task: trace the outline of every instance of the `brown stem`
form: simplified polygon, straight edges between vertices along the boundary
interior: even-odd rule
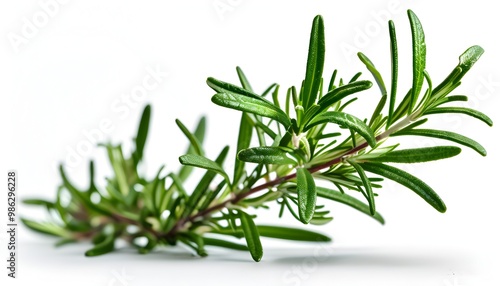
[[[197,213],[187,218],[179,220],[169,232],[165,234],[165,237],[173,237],[187,222],[193,222],[198,219],[206,216],[213,212],[224,208],[231,204],[236,204],[245,198],[257,192],[280,184],[289,180],[293,179],[297,176],[297,172],[283,177],[280,177],[262,184],[251,189],[247,192],[241,193],[234,197],[226,200],[222,202]],[[309,173],[314,173],[331,166],[340,163],[344,157],[354,154],[364,149],[369,146],[367,142],[365,142],[329,161],[314,167],[308,169]],[[413,120],[412,116],[408,116],[408,117],[399,122],[379,135],[375,137],[377,143],[378,142],[390,136],[391,134],[407,125]]]

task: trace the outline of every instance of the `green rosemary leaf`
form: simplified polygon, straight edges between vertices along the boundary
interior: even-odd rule
[[[191,166],[209,170],[213,171],[223,176],[227,183],[230,184],[230,180],[228,175],[227,174],[219,164],[203,156],[198,155],[194,154],[187,154],[180,157],[179,158],[180,163],[184,165],[189,165]]]
[[[247,244],[249,250],[254,261],[259,262],[263,255],[263,250],[260,238],[259,232],[254,222],[252,217],[240,209],[238,212],[240,216],[241,225]]]
[[[432,95],[434,97],[440,97],[444,96],[450,92],[456,87],[459,82],[463,77],[477,61],[482,55],[485,51],[479,46],[475,45],[468,48],[459,58],[459,63],[445,79],[433,90]]]
[[[359,72],[357,73],[350,79],[348,83],[351,83],[356,81],[362,74],[362,72]]]
[[[92,203],[86,194],[85,194],[72,185],[68,179],[64,171],[64,169],[62,165],[61,164],[59,169],[61,177],[63,181],[63,186],[71,193],[73,197],[77,198],[83,205],[86,208],[97,212],[106,215],[110,215],[113,213],[108,209],[107,209],[101,205],[95,204]]]
[[[25,226],[34,231],[44,234],[60,237],[71,238],[70,234],[67,230],[60,226],[50,222],[38,222],[30,220],[25,218],[21,218],[22,223],[23,222]]]
[[[414,129],[410,130],[405,130],[399,131],[391,135],[392,136],[410,135],[421,136],[436,138],[447,140],[466,146],[471,148],[483,156],[486,156],[487,153],[484,147],[474,140],[462,135],[453,132],[447,131],[427,129]]]
[[[393,114],[392,122],[394,123],[395,122],[401,118],[410,110],[411,110],[410,105],[411,98],[412,94],[412,89],[410,89],[405,96],[396,109]]]
[[[279,85],[275,83],[271,84],[268,88],[267,87],[261,95],[263,97],[264,97],[273,90],[274,87],[276,89],[273,92],[273,103],[274,101],[274,93],[277,93],[279,89]],[[280,105],[275,103],[275,105],[279,107],[279,106]]]
[[[315,103],[318,96],[319,88],[320,87],[323,70],[325,51],[324,26],[322,17],[318,15],[314,19],[311,33],[307,63],[306,73],[303,92],[301,93],[303,97],[301,99],[304,109],[306,110]]]
[[[264,194],[257,197],[253,197],[248,199],[244,199],[242,203],[246,206],[253,206],[257,207],[261,206],[267,202],[276,200],[277,199],[281,197],[283,195],[279,192],[275,191],[268,191],[268,192]]]
[[[244,89],[249,91],[252,92],[253,92],[253,90],[246,76],[240,67],[236,67],[237,73],[241,84]]]
[[[287,227],[276,226],[264,225],[258,225],[257,228],[261,236],[282,239],[299,241],[322,242],[327,242],[331,241],[331,238],[323,234],[307,230],[295,228]]]
[[[224,93],[229,94],[235,96],[243,96],[253,98],[253,99],[257,99],[264,102],[270,103],[269,101],[262,97],[256,94],[251,91],[226,82],[221,81],[211,77],[210,76],[207,80],[207,85],[212,88],[212,89],[218,93]]]
[[[301,223],[308,224],[312,218],[314,214],[316,203],[316,188],[314,179],[308,170],[304,168],[297,168],[297,190],[299,205],[299,216]]]
[[[191,133],[183,123],[178,119],[174,120],[179,128],[188,139],[194,151],[197,155],[203,156],[204,152],[200,142],[198,140],[195,135]]]
[[[259,133],[259,135],[263,134],[259,131],[265,132],[264,133],[267,135],[273,140],[277,137],[277,134],[269,127],[261,121],[255,121],[254,123],[258,133]],[[260,138],[259,140],[261,140]]]
[[[427,118],[423,118],[408,125],[402,129],[397,132],[401,132],[413,129],[423,124],[429,120]],[[392,134],[391,136],[393,136]]]
[[[132,156],[134,160],[134,163],[136,166],[143,157],[144,149],[146,142],[148,134],[149,127],[151,114],[151,107],[152,106],[148,105],[144,108],[135,140],[135,142],[136,148]]]
[[[424,72],[426,64],[426,50],[425,37],[423,29],[421,24],[418,18],[412,10],[408,10],[408,15],[410,22],[412,34],[413,61],[413,77],[412,90],[409,109],[408,110],[408,114],[410,114],[417,101],[419,95],[423,84],[424,78]]]
[[[289,153],[281,147],[255,147],[251,148],[242,150],[238,153],[238,159],[245,162],[249,162],[263,164],[271,164],[286,165],[291,164],[295,165],[297,162],[289,157]]]
[[[273,119],[279,122],[285,126],[285,129],[289,127],[291,123],[289,117],[280,109],[273,104],[263,100],[250,97],[233,94],[225,93],[218,93],[212,97],[212,102],[218,105],[229,108],[254,114],[259,115]]]
[[[203,237],[194,232],[190,231],[191,232],[184,233],[185,237],[189,240],[195,244],[196,245],[192,245],[188,243],[187,244],[187,245],[193,248],[199,256],[204,257],[208,256],[208,255],[204,247],[204,241]]]
[[[192,133],[199,143],[201,147],[204,141],[206,129],[206,119],[205,117],[201,117],[196,127],[194,132]],[[193,167],[184,165],[180,168],[178,175],[179,179],[183,182],[188,178],[191,173],[193,169]],[[186,154],[191,154],[196,153],[195,148],[192,144],[189,144],[189,146],[186,152]]]
[[[89,186],[88,190],[89,194],[92,194],[94,192],[98,192],[97,188],[95,184],[95,173],[94,162],[92,159],[89,163]]]
[[[203,237],[203,240],[205,245],[214,246],[232,249],[235,250],[247,251],[249,250],[247,246],[232,242],[224,240],[218,239],[213,238]]]
[[[210,184],[214,178],[217,173],[208,169],[207,171],[197,185],[192,193],[187,200],[186,207],[183,212],[182,217],[188,216],[194,209],[197,205],[199,201],[206,192]],[[229,149],[230,148],[226,146],[221,152],[218,156],[215,162],[218,166],[221,166],[225,159],[227,155]]]
[[[437,195],[432,188],[422,181],[414,176],[404,171],[394,167],[380,163],[370,163],[366,162],[360,164],[363,169],[367,171],[384,177],[394,181],[408,188],[413,191],[438,211],[442,213],[446,212],[446,207],[444,203],[438,195]]]
[[[369,122],[369,126],[372,126],[376,119],[380,116],[382,111],[385,106],[387,99],[387,90],[385,84],[381,75],[369,58],[359,51],[358,56],[359,58],[370,72],[374,78],[381,92],[382,97],[381,98],[375,109]]]
[[[168,176],[172,179],[172,183],[176,188],[179,193],[183,196],[187,196],[187,193],[185,189],[182,184],[180,177],[173,173],[168,174]]]
[[[152,234],[146,233],[145,233],[140,236],[135,238],[133,242],[131,243],[134,244],[137,248],[139,253],[141,254],[145,254],[149,253],[156,247],[157,243],[158,242],[156,236],[155,238]],[[137,241],[139,239],[143,239],[147,240],[146,244],[144,245],[140,245],[136,243],[136,239]]]
[[[373,113],[371,119],[370,117],[369,125],[370,127],[374,126],[374,125],[377,121],[379,119],[383,116],[382,113],[383,108],[384,108],[387,101],[387,95],[383,95],[385,96],[382,96]]]
[[[306,131],[312,127],[316,125],[328,122],[333,123],[350,128],[358,133],[368,142],[370,146],[375,147],[376,143],[375,137],[373,131],[361,120],[353,116],[346,113],[333,111],[331,112],[325,112],[320,114],[311,120],[311,121],[305,128]]]
[[[91,249],[85,252],[85,256],[90,257],[97,256],[112,252],[114,250],[115,246],[115,241],[116,237],[114,233],[110,233],[112,234],[107,234],[105,239],[103,241],[96,245]]]
[[[362,91],[369,89],[373,84],[369,81],[355,81],[357,82],[350,83],[334,89],[326,94],[318,101],[318,106],[319,104],[321,108],[317,111],[319,113],[328,109],[333,105],[349,95]]]
[[[368,160],[374,162],[381,162],[404,163],[419,163],[424,162],[444,159],[456,156],[462,151],[459,147],[451,146],[437,146],[435,147],[431,147],[411,149],[398,150],[387,153],[379,157]]]
[[[439,106],[446,103],[460,101],[468,101],[468,97],[464,95],[455,95],[453,96],[448,96],[443,98],[436,102],[434,106]]]
[[[246,113],[242,113],[240,122],[238,139],[237,146],[237,153],[244,149],[247,149],[250,145],[252,134],[253,128],[250,117]],[[237,156],[235,159],[233,181],[236,185],[244,174],[245,166],[245,161],[239,160]]]
[[[55,208],[55,204],[52,202],[46,200],[40,199],[24,199],[22,202],[25,204],[30,205],[34,205],[43,206],[47,208],[48,209]]]
[[[470,108],[454,107],[441,107],[439,108],[434,108],[429,110],[424,113],[424,115],[434,114],[447,113],[459,113],[467,115],[473,117],[482,121],[487,124],[487,125],[492,126],[493,124],[492,120],[486,115],[485,114],[478,111]]]
[[[261,237],[266,237],[280,239],[299,241],[322,242],[327,242],[331,241],[331,238],[323,234],[307,230],[297,228],[277,226],[263,225],[257,225],[257,228]],[[213,230],[212,233],[224,235],[228,235],[240,238],[244,237],[243,231],[238,229],[235,231],[227,229],[220,229],[218,230]]]
[[[370,209],[370,213],[372,216],[376,214],[375,203],[374,194],[373,192],[371,183],[363,169],[359,164],[352,160],[348,160],[349,164],[354,167],[354,168],[358,174],[362,182],[366,192],[366,194]]]
[[[313,104],[305,113],[302,121],[303,121],[302,127],[310,121],[318,112],[321,108],[319,105],[315,104]]]
[[[357,53],[358,57],[370,72],[374,78],[381,92],[382,96],[387,95],[387,92],[385,84],[381,75],[372,62],[367,56],[360,52]]]
[[[398,50],[396,34],[395,26],[392,20],[390,20],[389,23],[390,48],[391,52],[391,90],[389,104],[389,109],[388,116],[387,127],[393,123],[393,117],[396,99],[397,92],[398,72]]]
[[[378,212],[373,215],[371,215],[370,209],[369,205],[362,202],[356,198],[342,192],[326,188],[321,187],[317,187],[317,195],[320,197],[335,201],[349,206],[355,209],[372,217],[376,220],[383,224],[385,223],[384,219]]]
[[[328,92],[332,91],[335,87],[335,81],[337,73],[337,69],[336,68],[333,72],[329,83],[328,89],[327,93]]]
[[[107,145],[106,148],[107,148],[108,156],[114,172],[115,176],[116,187],[119,191],[124,198],[129,194],[130,188],[127,178],[127,170],[126,161],[123,154],[122,149],[120,145],[116,146]]]

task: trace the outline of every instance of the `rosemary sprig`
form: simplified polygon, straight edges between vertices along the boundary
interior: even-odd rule
[[[386,144],[399,136],[425,136],[447,140],[468,147],[485,156],[487,152],[479,143],[463,135],[447,131],[420,128],[432,114],[460,113],[474,117],[491,126],[492,120],[479,111],[461,107],[441,106],[468,98],[451,94],[459,86],[462,78],[484,52],[479,46],[472,46],[460,55],[458,66],[435,88],[427,71],[425,38],[421,23],[413,11],[408,11],[412,37],[413,65],[413,82],[401,101],[397,102],[398,74],[398,49],[394,23],[389,20],[390,49],[392,68],[390,84],[386,86],[384,79],[371,60],[363,53],[358,54],[380,90],[381,98],[368,120],[344,112],[345,107],[356,101],[353,97],[372,88],[372,81],[361,79],[358,72],[349,82],[338,78],[335,70],[327,87],[322,78],[325,52],[324,25],[321,16],[315,17],[312,27],[305,78],[300,88],[290,87],[283,98],[279,93],[279,85],[273,84],[261,94],[255,93],[242,69],[237,68],[241,87],[212,78],[207,78],[207,83],[216,93],[211,99],[215,104],[241,112],[234,171],[230,173],[223,167],[230,147],[224,147],[215,159],[208,158],[203,147],[206,121],[202,118],[192,133],[179,119],[177,124],[190,143],[187,153],[179,158],[183,166],[178,172],[165,174],[161,168],[154,178],[146,178],[137,169],[142,162],[152,113],[149,105],[144,110],[135,139],[135,149],[129,157],[124,156],[120,145],[104,144],[114,173],[105,186],[97,186],[94,181],[94,164],[90,162],[90,186],[84,190],[74,187],[61,165],[62,182],[55,202],[36,199],[25,200],[26,204],[39,205],[48,209],[56,218],[48,223],[23,219],[25,225],[33,230],[62,238],[57,245],[91,239],[95,246],[86,252],[87,257],[113,252],[116,239],[123,239],[138,249],[139,253],[148,253],[159,245],[174,245],[181,243],[192,249],[200,256],[207,256],[205,245],[248,251],[256,262],[264,256],[260,237],[307,241],[330,241],[329,237],[312,231],[278,226],[257,225],[254,216],[248,213],[249,209],[267,208],[273,201],[280,206],[279,217],[287,210],[303,224],[327,224],[332,218],[318,201],[323,198],[348,205],[382,223],[385,219],[377,212],[375,196],[384,177],[412,190],[439,212],[446,212],[446,205],[431,187],[416,177],[387,163],[419,163],[457,156],[462,150],[454,145],[400,150],[397,142]],[[185,191],[184,184],[193,168],[205,169],[205,173],[192,192]],[[320,181],[330,182],[329,189],[318,185]],[[259,146],[251,147],[255,135]],[[244,245],[233,240],[245,238]],[[272,100],[265,99],[267,94],[272,94]]]

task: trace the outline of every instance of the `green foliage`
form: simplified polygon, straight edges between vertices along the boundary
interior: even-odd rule
[[[178,172],[167,172],[160,168],[152,178],[141,173],[151,116],[151,106],[145,107],[134,142],[134,149],[128,157],[123,153],[121,145],[104,144],[113,173],[104,186],[96,185],[94,163],[89,164],[90,181],[87,188],[78,188],[73,184],[61,165],[60,170],[62,181],[55,201],[32,199],[25,200],[26,204],[44,207],[55,218],[51,221],[35,221],[23,218],[24,224],[32,230],[61,238],[57,245],[87,240],[95,245],[84,255],[97,256],[114,251],[117,239],[127,241],[142,254],[148,253],[157,247],[182,244],[199,256],[206,256],[210,247],[249,251],[255,262],[263,258],[262,237],[298,241],[321,242],[331,241],[330,237],[312,231],[282,226],[259,225],[254,210],[276,204],[279,208],[278,216],[282,217],[286,212],[304,224],[324,225],[333,219],[323,202],[338,202],[354,209],[383,224],[384,220],[376,207],[376,200],[384,179],[392,180],[411,190],[439,212],[446,212],[446,206],[436,192],[426,183],[405,171],[388,164],[420,163],[454,157],[462,151],[457,146],[436,146],[412,149],[400,149],[396,140],[402,136],[424,136],[446,140],[471,148],[484,156],[487,151],[477,142],[461,134],[443,130],[418,128],[439,114],[456,113],[475,118],[491,126],[492,122],[488,116],[471,108],[448,106],[452,102],[467,101],[467,96],[452,94],[466,73],[484,52],[479,46],[472,46],[461,55],[458,64],[446,78],[434,88],[427,69],[425,38],[421,22],[412,11],[408,11],[412,38],[412,83],[402,97],[398,95],[399,54],[394,22],[389,21],[391,73],[386,79],[369,57],[360,52],[358,57],[378,87],[380,98],[369,116],[346,113],[345,109],[356,101],[361,93],[370,93],[373,83],[358,72],[349,80],[342,79],[335,68],[327,87],[323,77],[325,50],[325,35],[323,19],[319,15],[313,19],[305,76],[298,88],[293,86],[280,94],[280,86],[273,83],[261,94],[254,91],[241,68],[236,68],[241,87],[212,78],[207,78],[207,83],[215,92],[211,99],[215,104],[242,112],[234,155],[234,169],[230,170],[224,166],[230,147],[224,147],[214,159],[209,159],[203,147],[207,120],[203,117],[192,131],[179,120],[175,122],[190,145],[179,160],[182,165]],[[205,172],[192,190],[186,190],[185,183],[195,167]],[[265,99],[270,93],[272,100]]]

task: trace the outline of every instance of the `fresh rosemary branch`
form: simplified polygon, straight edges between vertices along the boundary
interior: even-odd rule
[[[207,256],[205,245],[248,251],[256,262],[264,256],[260,237],[307,241],[330,241],[329,237],[312,231],[278,226],[258,225],[254,223],[255,216],[247,213],[248,209],[268,208],[270,203],[278,203],[280,217],[287,211],[303,224],[324,225],[333,219],[317,198],[344,203],[384,224],[384,219],[377,211],[375,200],[383,178],[392,180],[413,191],[439,212],[446,212],[446,205],[432,188],[416,177],[387,163],[418,163],[448,158],[460,154],[461,148],[454,146],[438,146],[414,149],[399,149],[398,143],[386,144],[398,136],[424,136],[446,140],[468,147],[485,156],[487,152],[479,143],[463,135],[448,131],[419,128],[434,114],[461,113],[478,119],[491,126],[491,119],[475,109],[447,106],[451,103],[468,100],[466,96],[452,95],[463,77],[484,52],[479,46],[472,46],[461,55],[458,64],[442,82],[434,87],[426,67],[426,43],[421,23],[413,11],[408,11],[412,35],[413,77],[412,85],[401,100],[397,101],[398,75],[398,48],[394,23],[389,20],[391,67],[390,90],[387,90],[383,77],[369,58],[362,53],[357,54],[378,87],[381,97],[369,119],[361,119],[343,110],[358,99],[354,95],[366,93],[373,85],[371,81],[360,79],[360,72],[350,80],[337,79],[337,69],[333,73],[328,86],[322,77],[325,51],[324,26],[321,16],[315,17],[312,26],[305,78],[300,87],[291,87],[281,96],[279,85],[273,84],[260,95],[254,92],[242,69],[236,68],[241,87],[212,78],[207,78],[207,83],[216,93],[211,99],[215,104],[242,112],[233,173],[226,171],[223,166],[230,148],[225,146],[215,160],[207,158],[203,148],[206,120],[202,118],[192,133],[179,119],[177,125],[190,142],[187,153],[179,158],[183,166],[178,172],[165,174],[162,167],[154,178],[146,178],[137,169],[142,163],[151,114],[150,105],[144,109],[135,140],[135,151],[125,158],[120,145],[104,144],[114,173],[105,186],[96,186],[94,179],[94,163],[90,163],[90,186],[83,191],[72,184],[61,165],[62,184],[54,202],[30,198],[24,203],[45,206],[54,217],[53,221],[41,222],[23,219],[24,224],[33,230],[62,238],[57,245],[89,239],[96,245],[85,255],[94,256],[112,252],[118,239],[126,240],[141,253],[148,253],[157,246],[183,244],[201,256]],[[192,192],[185,191],[184,184],[193,168],[205,169],[205,173]],[[244,237],[246,244],[237,243]]]

